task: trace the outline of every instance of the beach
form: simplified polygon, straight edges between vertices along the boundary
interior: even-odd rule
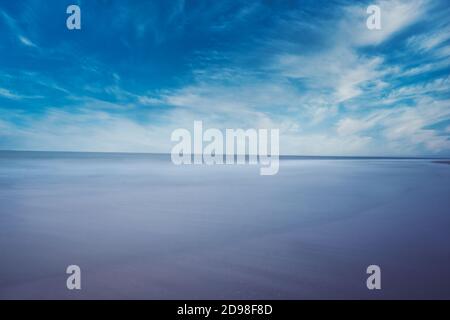
[[[241,165],[173,165],[168,155],[49,152],[0,152],[0,299],[345,299],[417,299],[450,299],[450,166],[427,159],[281,158],[278,175],[260,176],[259,166]],[[66,289],[66,267],[77,264],[81,268],[82,290]],[[366,268],[373,264],[381,266],[382,290],[368,290]]]

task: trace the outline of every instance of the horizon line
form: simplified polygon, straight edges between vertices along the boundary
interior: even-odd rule
[[[373,159],[418,159],[416,160],[425,159],[423,160],[431,159],[429,160],[438,159],[450,159],[450,156],[425,156],[421,155],[413,156],[385,156],[377,155],[379,156],[357,155],[310,155],[288,154],[280,154],[279,157],[282,158],[296,157],[311,158],[350,158]],[[72,153],[103,154],[114,154],[121,155],[119,154],[138,155],[171,155],[167,152],[138,152],[116,151],[72,151],[50,150],[4,150],[0,149],[0,153],[10,152],[23,153],[29,152],[30,153]],[[249,156],[249,154],[234,154],[234,156],[242,155]],[[226,156],[228,154],[222,154],[222,156]],[[192,153],[191,152],[191,156],[196,154]]]

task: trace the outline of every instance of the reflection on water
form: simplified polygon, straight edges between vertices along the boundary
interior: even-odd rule
[[[259,166],[174,166],[166,155],[89,154],[77,153],[4,153],[0,154],[0,298],[189,298],[271,299],[282,298],[450,298],[450,201],[450,166],[426,160],[364,159],[281,159],[279,174],[273,176],[259,176]],[[366,289],[366,267],[371,264],[381,265],[383,290],[376,292]],[[82,268],[82,291],[67,291],[65,268],[73,263]]]

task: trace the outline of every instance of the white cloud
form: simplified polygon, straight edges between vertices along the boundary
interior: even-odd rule
[[[423,74],[428,72],[432,72],[446,68],[450,66],[450,60],[447,56],[446,59],[438,60],[440,61],[435,61],[431,63],[421,64],[416,67],[410,68],[398,74],[399,77],[409,76],[413,76]],[[450,55],[450,50],[449,53]]]
[[[422,98],[416,106],[404,107],[398,107],[394,109],[389,109],[375,110],[368,115],[360,118],[345,118],[339,121],[336,128],[338,134],[345,137],[348,136],[365,134],[368,135],[373,134],[375,130],[380,132],[391,146],[396,146],[397,150],[393,149],[385,150],[391,153],[401,150],[405,150],[405,147],[409,147],[414,150],[421,144],[430,152],[438,152],[450,149],[450,142],[445,136],[439,135],[437,131],[432,129],[427,129],[427,127],[442,121],[450,120],[450,100],[434,100],[427,98]],[[400,146],[403,142],[403,147]]]
[[[340,102],[353,98],[360,95],[363,92],[360,86],[365,83],[369,81],[376,81],[379,83],[378,77],[382,76],[381,75],[381,71],[377,70],[380,66],[382,62],[382,59],[378,57],[368,60],[361,59],[355,64],[353,68],[348,68],[344,71],[343,71],[341,76],[339,77],[338,84],[336,91],[337,101]]]
[[[371,146],[373,139],[368,136],[358,136],[358,135],[343,137],[339,137],[328,134],[321,133],[321,134],[289,135],[284,135],[280,141],[281,146],[280,147],[282,154],[305,155],[316,155],[320,156],[341,155],[345,155],[349,156],[354,155],[377,155],[377,150],[372,149]]]
[[[27,46],[32,47],[37,47],[37,45],[32,42],[32,41],[27,38],[23,36],[19,35],[18,38],[21,43]]]
[[[138,96],[137,98],[139,103],[143,105],[150,105],[150,106],[154,105],[158,105],[162,104],[162,100],[160,100],[160,99],[147,96]]]
[[[350,118],[345,118],[340,120],[337,124],[337,128],[336,130],[339,135],[344,136],[353,135],[362,131],[364,131],[373,127],[374,123],[373,121],[369,121],[365,119],[363,120],[354,119]]]
[[[425,95],[434,94],[444,93],[450,91],[450,77],[443,77],[428,82],[420,83],[408,86],[404,86],[392,91],[387,97],[392,101],[407,98],[419,98]]]
[[[21,118],[22,122],[27,122],[27,126],[18,126],[7,122],[8,135],[12,140],[11,148],[28,150],[90,151],[113,152],[166,152],[170,151],[165,135],[170,138],[170,131],[166,128],[142,125],[130,120],[103,112],[86,109],[77,114],[67,112],[56,109],[48,109],[44,115],[38,118],[26,117],[16,113],[15,118]],[[0,136],[4,136],[6,132],[0,134]]]
[[[383,67],[383,60],[380,56],[370,57],[360,56],[350,48],[345,48],[340,45],[322,53],[311,56],[306,56],[290,54],[286,54],[280,55],[274,63],[273,68],[284,76],[289,78],[298,79],[305,82],[308,88],[317,92],[332,91],[333,95],[326,94],[328,102],[332,104],[339,103],[356,97],[360,95],[364,92],[362,86],[372,83],[374,87],[379,90],[380,86],[386,87],[388,84],[380,80],[389,70]]]
[[[0,88],[0,96],[10,99],[17,100],[22,99],[22,96],[16,94],[7,89],[3,88]]]
[[[414,50],[423,51],[429,51],[439,46],[450,39],[450,28],[448,26],[423,34],[413,36],[409,38],[407,42],[410,48]]]
[[[16,20],[10,16],[4,11],[0,9],[0,15],[4,17],[3,18],[10,29],[20,42],[21,43],[26,46],[33,47],[37,47],[37,45],[33,43],[30,39],[24,36],[23,33]]]

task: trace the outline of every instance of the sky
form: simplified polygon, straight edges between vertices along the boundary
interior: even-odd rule
[[[294,155],[397,156],[450,156],[450,7],[447,0],[339,1],[245,1],[233,0],[211,1],[128,1],[0,0],[0,150],[96,151],[111,152],[169,152],[174,145],[170,140],[171,131],[178,128],[192,129],[194,120],[202,120],[204,128],[278,128],[280,132],[280,153]],[[68,30],[66,7],[76,3],[81,9],[81,30]],[[381,30],[368,30],[366,8],[373,3],[381,8]]]

